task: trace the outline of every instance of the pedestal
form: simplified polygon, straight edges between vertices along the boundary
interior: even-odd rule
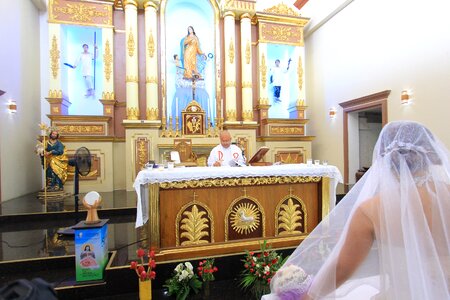
[[[76,273],[76,283],[83,283],[95,281],[103,281],[104,277],[104,270],[108,261],[107,225],[108,219],[103,219],[100,223],[87,225],[83,220],[73,227],[75,231],[75,251]]]

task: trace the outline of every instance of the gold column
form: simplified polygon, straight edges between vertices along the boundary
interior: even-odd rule
[[[125,18],[126,42],[126,93],[127,115],[127,120],[138,120],[140,115],[139,110],[138,87],[138,52],[137,7],[138,4],[136,0],[124,0]]]
[[[158,100],[158,84],[159,80],[158,75],[158,58],[157,18],[156,14],[157,10],[157,5],[148,0],[144,3],[145,13],[145,33],[146,55],[146,119],[154,121],[158,119],[159,115]]]
[[[224,123],[236,122],[237,115],[236,114],[236,69],[235,50],[236,46],[235,41],[235,16],[233,12],[226,12],[224,15],[224,27],[225,59],[225,88],[226,104],[224,117],[226,122]]]
[[[242,118],[244,123],[257,123],[253,121],[253,104],[252,81],[252,54],[251,47],[252,49],[251,40],[251,19],[248,13],[242,14],[240,20],[241,26],[240,36],[241,34],[241,62],[242,84]]]

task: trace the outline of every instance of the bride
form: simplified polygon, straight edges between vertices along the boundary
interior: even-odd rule
[[[450,299],[450,175],[449,152],[432,134],[426,127],[414,122],[402,121],[389,123],[382,131],[374,150],[372,167],[336,207],[297,248],[271,281],[271,294],[263,296],[263,299],[392,299],[400,300],[419,299]]]

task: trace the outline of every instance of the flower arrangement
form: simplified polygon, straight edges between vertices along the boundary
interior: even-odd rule
[[[260,246],[260,252],[258,253],[246,251],[245,259],[242,260],[244,264],[244,270],[242,273],[241,286],[245,289],[250,289],[251,292],[255,299],[259,299],[265,294],[270,293],[270,283],[274,275],[283,264],[287,258],[283,259],[282,256],[277,254],[277,252],[267,247],[267,241],[264,241]]]
[[[297,299],[303,299],[307,292],[313,280],[312,276],[307,274],[301,267],[294,265],[287,265],[282,268],[277,272],[276,281],[274,285],[274,292],[278,295],[280,299],[284,300]]]
[[[145,268],[144,259],[145,254],[146,256],[146,252],[145,250],[140,248],[136,251],[137,255],[140,260],[140,264],[136,261],[132,261],[130,265],[130,268],[136,271],[136,275],[137,274],[140,281],[145,281],[155,279],[156,275],[156,273],[154,270],[156,266],[155,258],[155,254],[154,250],[150,250],[147,254],[148,258],[148,262]]]
[[[202,283],[199,279],[197,275],[193,271],[193,265],[189,262],[188,262],[178,264],[174,270],[173,276],[167,280],[164,286],[168,288],[168,295],[176,295],[176,300],[183,300],[187,298],[191,290],[191,289],[197,294],[202,287]]]
[[[199,266],[197,267],[197,271],[198,275],[202,280],[203,282],[214,281],[215,279],[213,273],[218,271],[218,269],[214,264],[214,259],[207,259],[199,262]]]

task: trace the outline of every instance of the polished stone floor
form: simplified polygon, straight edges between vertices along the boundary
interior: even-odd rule
[[[68,195],[59,201],[47,201],[47,209],[36,193],[1,203],[0,228],[0,286],[18,279],[30,279],[40,277],[55,286],[59,299],[137,299],[137,281],[134,272],[128,268],[130,260],[136,260],[136,251],[139,247],[148,248],[146,229],[135,228],[136,196],[134,192],[116,191],[107,193],[101,193],[102,203],[98,214],[101,219],[108,219],[108,246],[110,253],[114,253],[114,259],[110,259],[110,265],[105,272],[105,283],[78,287],[75,280],[74,245],[73,236],[62,235],[57,232],[74,225],[86,217],[86,213],[81,206],[78,213],[75,212],[75,197]],[[242,255],[215,258],[220,271],[216,276],[217,280],[211,285],[211,296],[207,299],[249,299],[249,295],[239,287],[239,275],[242,270]],[[163,286],[165,279],[169,278],[178,261],[158,264],[157,277],[153,285],[153,299],[171,299]],[[188,298],[201,299],[199,295]],[[192,261],[193,266],[199,262]]]

